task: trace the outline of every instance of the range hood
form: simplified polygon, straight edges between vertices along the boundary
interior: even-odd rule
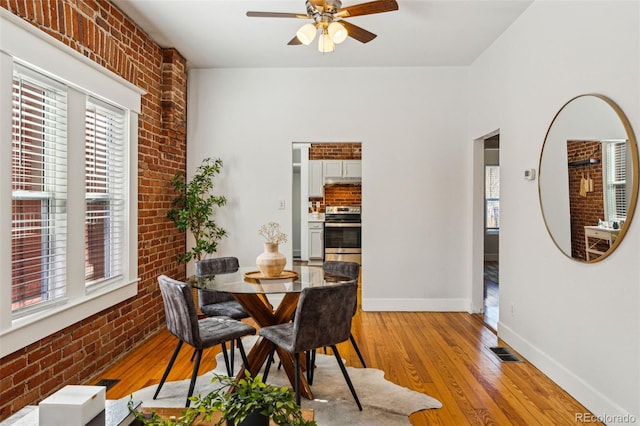
[[[361,185],[361,177],[325,177],[324,182],[324,186],[345,185],[349,185],[356,186]]]

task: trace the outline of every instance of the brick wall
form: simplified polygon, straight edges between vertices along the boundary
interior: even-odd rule
[[[324,212],[326,206],[360,206],[362,203],[362,193],[361,186],[347,185],[333,185],[324,188],[324,198],[309,198],[309,201],[313,202],[315,207],[315,202],[320,202],[320,211]],[[335,159],[350,160],[362,160],[362,143],[357,143],[317,143],[311,144],[309,151],[309,160]]]
[[[603,185],[602,168],[601,164],[591,165],[569,166],[569,188],[571,227],[572,251],[571,257],[578,259],[586,260],[584,226],[598,225],[598,219],[604,219]],[[600,141],[567,141],[567,152],[568,162],[583,160],[590,158],[601,160],[603,155],[600,149]],[[580,194],[580,183],[583,177],[593,179],[593,192],[587,192],[585,197]]]
[[[139,184],[138,258],[140,283],[137,297],[95,315],[0,359],[0,421],[26,405],[35,404],[65,384],[93,384],[99,377],[99,372],[164,325],[164,312],[156,277],[163,273],[181,279],[185,279],[185,267],[176,263],[176,256],[185,248],[185,235],[178,232],[165,216],[173,194],[167,182],[176,171],[183,171],[186,166],[186,66],[184,58],[175,50],[161,48],[107,0],[0,0],[0,6],[98,63],[148,92],[143,98],[139,126],[138,178]]]
[[[358,142],[359,143],[312,143],[309,152],[309,160],[334,159],[362,159],[362,144]]]

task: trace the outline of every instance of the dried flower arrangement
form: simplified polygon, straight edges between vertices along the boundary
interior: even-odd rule
[[[258,231],[258,235],[263,236],[267,242],[272,243],[278,244],[287,242],[287,235],[280,231],[280,226],[278,223],[271,221],[261,226]]]

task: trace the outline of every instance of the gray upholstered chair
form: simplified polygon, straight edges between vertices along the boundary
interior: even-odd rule
[[[199,290],[198,291],[199,306],[202,313],[208,316],[227,316],[236,319],[242,319],[250,317],[237,300],[229,293]],[[237,257],[221,257],[205,259],[195,263],[195,275],[199,277],[232,273],[238,271],[239,267],[239,263]]]
[[[295,384],[296,402],[300,405],[300,353],[324,346],[331,347],[347,384],[360,410],[362,407],[339,353],[336,344],[345,341],[349,338],[353,313],[352,306],[356,303],[357,295],[357,281],[350,281],[339,284],[304,288],[300,295],[293,322],[260,328],[259,335],[273,342],[274,346],[265,368],[264,377],[266,381],[276,345],[288,352],[294,354],[295,364]]]
[[[162,274],[158,280],[164,304],[166,319],[166,324],[169,332],[179,339],[176,347],[153,397],[155,401],[171,369],[182,346],[185,342],[195,348],[195,360],[189,389],[186,402],[187,408],[190,403],[189,397],[193,394],[195,384],[203,350],[210,347],[229,341],[236,340],[244,363],[248,365],[244,348],[241,341],[241,337],[255,334],[257,330],[253,327],[228,317],[211,317],[198,320],[197,314],[190,287],[184,283],[170,278]]]
[[[250,317],[242,306],[231,294],[199,289],[198,293],[199,307],[201,312],[208,317],[225,316],[238,320]],[[239,262],[237,257],[219,257],[206,259],[196,262],[195,267],[195,272],[196,276],[208,276],[232,273],[238,271],[239,267]],[[231,350],[230,364],[227,360],[226,351],[226,347],[223,346],[229,376],[234,368],[234,356],[235,352],[233,342],[230,343]]]
[[[323,269],[325,273],[344,276],[354,280],[357,282],[359,277],[360,265],[354,262],[334,261],[325,261],[323,264]],[[350,333],[349,338],[363,367],[366,368],[366,365],[356,341],[352,333]],[[357,300],[353,307],[353,315],[355,315],[357,308]]]

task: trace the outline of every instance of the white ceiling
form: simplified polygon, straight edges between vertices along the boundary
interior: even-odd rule
[[[287,46],[297,29],[309,20],[282,18],[258,18],[245,16],[247,10],[258,11],[305,13],[305,0],[111,0],[117,6],[163,47],[174,47],[187,59],[189,68],[286,67],[314,67],[463,66],[471,63],[506,30],[533,1],[527,0],[398,0],[399,11],[349,18],[350,22],[378,35],[373,41],[363,44],[351,38],[336,47],[335,53],[323,54],[318,51],[316,43],[308,46]],[[343,0],[343,6],[358,4],[369,0]]]

